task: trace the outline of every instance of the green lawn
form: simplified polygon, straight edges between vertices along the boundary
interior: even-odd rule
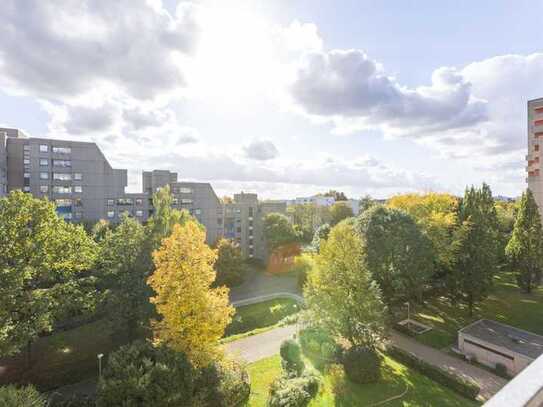
[[[422,375],[385,356],[385,362],[383,372],[383,378],[378,384],[358,385],[346,381],[342,391],[339,395],[334,394],[332,381],[329,376],[325,375],[320,391],[316,398],[310,403],[310,407],[325,406],[339,406],[346,407],[371,405],[401,394],[407,389],[403,397],[388,402],[385,406],[429,406],[451,407],[478,406],[477,402],[466,399]],[[251,395],[248,406],[252,407],[265,406],[269,386],[273,380],[281,374],[280,357],[274,356],[249,365],[249,372],[251,380]]]
[[[227,328],[225,332],[225,337],[241,334],[262,328],[270,327],[275,325],[284,318],[299,311],[299,306],[297,302],[291,299],[277,299],[245,306],[237,308],[232,322]]]
[[[430,346],[441,349],[455,343],[458,330],[472,322],[482,318],[495,320],[542,335],[543,335],[543,288],[536,289],[530,294],[523,294],[516,285],[513,273],[503,273],[495,277],[492,293],[474,312],[474,317],[470,317],[467,309],[458,305],[453,306],[444,298],[437,298],[430,301],[425,307],[415,306],[415,319],[432,326],[433,330],[421,335],[416,336],[416,339]]]
[[[0,361],[0,383],[30,381],[40,388],[45,390],[80,381],[98,373],[97,360],[97,354],[102,353],[106,355],[119,345],[111,336],[111,331],[108,324],[104,319],[73,329],[60,332],[50,336],[43,337],[37,340],[32,347],[32,362],[30,370],[25,370],[26,363],[25,354],[21,354],[16,357]]]

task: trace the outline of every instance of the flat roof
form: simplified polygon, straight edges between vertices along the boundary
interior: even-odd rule
[[[542,336],[492,320],[482,319],[463,328],[459,332],[512,351],[534,359],[543,354],[543,336]]]

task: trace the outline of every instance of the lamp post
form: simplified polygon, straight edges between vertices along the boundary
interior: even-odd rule
[[[407,302],[404,304],[407,305],[407,326],[409,329],[410,319],[410,304],[411,303]]]
[[[99,379],[101,378],[102,372],[102,365],[101,361],[103,356],[105,356],[101,353],[97,355],[98,361],[99,375]]]

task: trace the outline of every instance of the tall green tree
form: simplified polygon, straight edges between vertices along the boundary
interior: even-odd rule
[[[471,187],[465,190],[465,194],[459,205],[457,218],[459,223],[453,244],[454,256],[454,265],[447,279],[447,283],[450,297],[454,300],[466,304],[471,316],[475,306],[486,298],[492,285],[493,276],[497,272],[499,253],[498,238],[498,221],[491,190],[487,184],[483,184],[481,188]]]
[[[335,336],[341,337],[348,341],[352,346],[364,346],[373,348],[383,339],[385,332],[386,308],[381,299],[381,293],[376,283],[372,280],[371,275],[365,264],[362,242],[351,224],[343,222],[331,229],[329,238],[321,243],[321,250],[317,258],[317,268],[308,274],[308,279],[304,289],[304,296],[313,321],[324,327]]]
[[[530,189],[528,189],[522,195],[511,238],[506,247],[506,255],[517,274],[517,281],[520,288],[526,292],[529,293],[540,284],[543,271],[543,230],[537,204]]]
[[[329,218],[328,208],[324,207],[319,207],[313,204],[296,204],[288,207],[287,210],[287,214],[291,219],[293,224],[301,233],[301,239],[305,242],[309,242],[312,240],[314,232],[325,220]]]
[[[323,241],[327,239],[331,230],[331,229],[330,225],[326,223],[322,225],[316,230],[312,241],[312,245],[313,247],[317,252],[320,251],[320,246]]]
[[[272,250],[282,245],[297,242],[300,240],[300,235],[296,231],[285,215],[278,213],[270,213],[264,217],[264,234],[268,248]]]
[[[240,246],[229,239],[220,239],[217,245],[217,259],[214,264],[214,268],[216,272],[216,279],[213,286],[221,286],[225,285],[229,287],[235,286],[242,283],[247,269],[243,260]]]
[[[433,260],[434,254],[431,242],[421,231],[414,219],[403,211],[382,206],[374,206],[356,218],[355,226],[362,239],[364,247],[364,261],[373,278],[379,285],[385,301],[390,305],[410,299],[421,301],[423,290],[433,272],[434,264]]]
[[[330,208],[330,226],[334,226],[343,220],[354,216],[354,214],[351,207],[344,202],[339,201],[333,204]]]
[[[152,291],[146,281],[151,272],[144,263],[145,237],[144,228],[139,222],[125,214],[122,216],[120,224],[113,230],[108,230],[100,243],[100,255],[96,265],[102,277],[107,294],[106,299],[107,310],[114,327],[127,333],[129,340],[135,339],[140,329],[148,326],[149,319],[152,315],[153,307],[148,299],[152,296]]]
[[[51,331],[56,321],[72,316],[78,313],[92,310],[95,304],[93,281],[85,272],[91,269],[94,263],[96,254],[96,245],[81,226],[68,223],[57,216],[54,204],[46,200],[36,199],[30,195],[19,191],[14,191],[0,201],[0,354],[9,355],[19,352],[26,344],[29,348],[33,340],[42,333]]]

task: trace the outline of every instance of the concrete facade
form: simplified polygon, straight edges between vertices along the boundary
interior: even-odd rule
[[[507,372],[511,375],[516,375],[528,366],[531,362],[539,357],[543,352],[543,337],[496,321],[483,319],[470,324],[458,332],[458,347],[461,352],[468,357],[474,358],[480,363],[492,368],[495,368],[497,364],[502,364],[507,368]]]
[[[526,180],[529,188],[532,192],[539,208],[540,215],[543,215],[542,207],[543,203],[543,181],[541,175],[542,162],[541,155],[543,136],[543,98],[528,101],[528,111],[527,136],[528,140],[527,150],[528,154],[526,156],[527,164],[526,168],[527,174]]]
[[[245,258],[266,259],[266,252],[263,231],[263,217],[270,212],[286,212],[286,204],[279,202],[259,202],[256,194],[235,194],[233,204],[223,204],[209,183],[179,181],[177,173],[166,170],[143,171],[142,176],[142,193],[126,193],[127,170],[113,168],[95,143],[29,138],[16,129],[0,129],[0,197],[11,190],[22,190],[40,198],[47,198],[56,204],[58,214],[66,220],[78,222],[86,221],[93,222],[103,219],[118,223],[124,212],[143,223],[153,214],[152,195],[160,188],[169,185],[173,198],[172,207],[189,211],[206,229],[207,243],[211,245],[223,236],[238,241]]]

